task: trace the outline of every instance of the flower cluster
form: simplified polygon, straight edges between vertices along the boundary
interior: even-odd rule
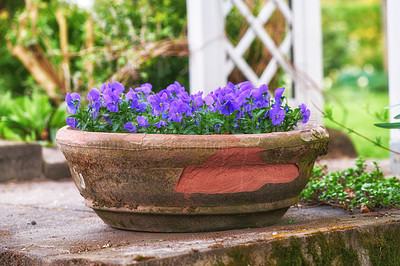
[[[276,89],[272,98],[267,85],[262,85],[257,88],[247,81],[236,85],[230,83],[225,87],[217,89],[206,95],[201,92],[191,95],[177,82],[174,83],[157,93],[152,92],[152,85],[148,83],[134,89],[130,88],[125,93],[125,86],[118,82],[103,84],[100,91],[95,88],[88,93],[87,98],[89,102],[87,108],[80,108],[81,98],[77,93],[67,94],[65,99],[67,103],[70,115],[67,119],[67,125],[87,131],[100,132],[122,132],[176,134],[195,134],[199,135],[216,134],[243,134],[264,133],[293,130],[300,119],[304,123],[308,122],[310,115],[310,110],[303,104],[293,110],[287,103],[286,98],[282,96],[285,88]]]

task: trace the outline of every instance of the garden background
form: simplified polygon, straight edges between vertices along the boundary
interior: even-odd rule
[[[157,89],[162,89],[177,79],[184,87],[189,88],[188,67],[188,53],[186,35],[186,1],[158,0],[109,1],[95,0],[91,10],[80,7],[70,2],[60,1],[19,0],[15,1],[1,0],[0,8],[0,138],[12,140],[39,141],[46,145],[54,142],[55,131],[65,124],[66,108],[62,102],[66,91],[86,92],[106,81],[116,80],[133,87],[149,81]],[[388,87],[385,49],[383,1],[375,0],[321,0],[322,16],[325,106],[332,109],[334,119],[371,139],[380,141],[384,146],[388,146],[390,131],[374,127],[374,123],[388,120],[388,112],[383,108],[388,105]],[[390,153],[355,135],[350,134],[359,155],[376,158],[387,158]],[[245,28],[234,12],[227,19],[227,36],[235,41],[245,32]],[[254,42],[245,56],[254,69],[263,69],[261,58],[268,56],[260,48],[260,43]],[[268,32],[276,38],[282,38],[281,15],[275,14],[266,25]],[[259,0],[247,0],[256,14],[265,1]],[[275,88],[282,84],[283,75],[277,75],[269,86]],[[230,77],[231,82],[240,82],[244,78],[235,70]],[[341,129],[328,120],[324,120],[326,126]]]

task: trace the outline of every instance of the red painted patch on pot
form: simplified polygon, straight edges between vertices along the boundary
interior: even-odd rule
[[[199,166],[187,166],[182,173],[178,182],[174,188],[177,192],[188,193],[204,193],[209,194],[245,192],[254,191],[269,183],[287,183],[296,179],[299,175],[298,167],[294,164],[266,164],[261,158],[261,154],[262,148],[231,148],[222,150],[216,154],[211,156]]]

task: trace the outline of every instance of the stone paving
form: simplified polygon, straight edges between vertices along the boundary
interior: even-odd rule
[[[378,256],[382,262],[392,259],[390,251],[400,255],[400,238],[386,238],[400,233],[400,211],[394,210],[372,214],[349,214],[340,209],[324,206],[309,208],[300,208],[292,207],[277,225],[261,228],[202,233],[153,233],[126,231],[112,228],[103,223],[92,210],[86,207],[82,198],[70,179],[60,181],[10,182],[0,184],[0,265],[77,265],[106,264],[127,265],[136,263],[146,265],[243,265],[247,263],[251,265],[275,264],[303,260],[314,264],[323,259],[324,254],[331,254],[336,261],[352,263],[356,262],[369,266]],[[342,254],[354,254],[351,258],[343,258]],[[372,242],[368,239],[377,239],[378,242]]]

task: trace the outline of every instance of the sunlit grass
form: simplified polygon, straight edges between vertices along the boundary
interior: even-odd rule
[[[388,106],[389,100],[387,91],[379,92],[364,90],[358,88],[344,87],[339,88],[333,88],[325,94],[325,107],[330,107],[333,111],[333,118],[337,121],[373,140],[380,136],[382,145],[389,148],[389,139],[390,137],[389,130],[376,127],[373,123],[382,122],[377,118],[376,113],[381,114],[385,111],[384,107]],[[368,158],[389,158],[389,152],[362,138],[354,134],[349,134],[350,137],[354,144],[358,154]],[[327,119],[324,119],[325,126],[340,130],[344,130]]]

